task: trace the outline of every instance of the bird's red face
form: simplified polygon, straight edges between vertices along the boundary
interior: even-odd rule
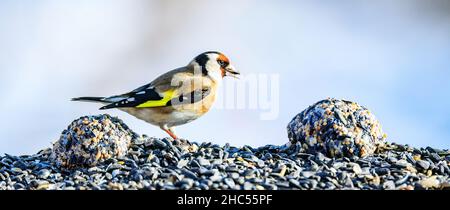
[[[229,60],[225,55],[221,54],[220,53],[217,59],[218,64],[220,65],[220,69],[222,74],[222,77],[225,77],[226,76],[226,72],[225,68],[229,65]]]
[[[221,72],[222,77],[229,76],[236,77],[237,79],[237,75],[241,74],[240,73],[236,71],[232,65],[231,65],[229,60],[226,56],[221,53],[220,52],[217,58],[217,63],[219,64]]]

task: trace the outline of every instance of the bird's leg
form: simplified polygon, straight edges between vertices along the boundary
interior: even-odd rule
[[[165,125],[166,126],[162,126],[161,129],[163,130],[168,134],[174,139],[178,139],[178,137],[174,134],[173,129],[174,128],[169,128]]]
[[[175,136],[177,136],[175,132],[174,127],[170,127],[168,130],[177,138],[174,139],[179,139]]]
[[[172,132],[168,129],[163,129],[166,133],[170,135],[173,139],[178,139],[178,137]]]

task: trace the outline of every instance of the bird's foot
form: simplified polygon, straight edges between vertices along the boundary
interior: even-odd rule
[[[167,134],[175,140],[175,139],[179,139],[178,138],[173,132],[168,129],[163,129]]]

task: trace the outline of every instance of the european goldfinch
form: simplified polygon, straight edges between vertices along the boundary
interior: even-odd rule
[[[194,58],[188,65],[168,72],[160,76],[150,83],[124,94],[107,97],[81,97],[71,99],[74,101],[81,101],[96,102],[106,104],[99,109],[106,109],[117,108],[151,124],[158,126],[170,135],[174,139],[178,139],[174,131],[174,127],[188,123],[200,117],[209,111],[215,100],[218,86],[225,76],[237,77],[240,73],[231,65],[228,58],[220,52],[210,51],[201,54]]]

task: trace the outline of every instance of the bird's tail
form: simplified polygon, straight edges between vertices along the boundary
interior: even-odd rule
[[[104,97],[79,97],[77,98],[73,98],[70,100],[75,101],[93,102],[104,103],[109,103],[109,101]]]

